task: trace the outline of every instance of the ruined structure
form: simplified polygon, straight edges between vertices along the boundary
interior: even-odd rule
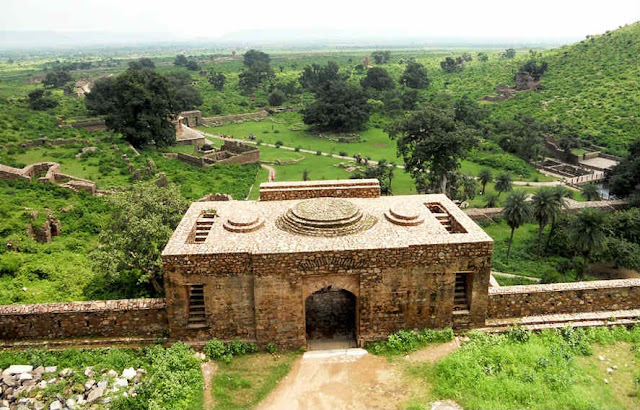
[[[261,201],[195,202],[189,209],[163,253],[170,339],[204,342],[213,337],[225,339],[240,338],[254,340],[262,346],[272,341],[283,347],[297,348],[318,337],[346,340],[358,346],[404,328],[441,328],[450,326],[459,329],[484,326],[488,302],[487,296],[493,240],[444,195],[425,195],[381,197],[377,179],[261,184]]]
[[[223,144],[220,148],[216,148],[205,146],[197,147],[197,155],[181,153],[174,154],[176,159],[201,167],[205,167],[212,166],[216,164],[249,164],[259,162],[259,150],[254,146],[245,144],[235,141],[225,140]],[[205,147],[210,149],[204,150]]]
[[[77,191],[84,191],[88,192],[92,195],[96,193],[96,184],[92,181],[76,177],[66,174],[60,173],[60,164],[53,162],[43,162],[29,165],[21,169],[0,164],[0,180],[21,179],[31,181],[36,177],[38,182],[44,183],[47,182],[56,184],[62,187],[68,188]]]

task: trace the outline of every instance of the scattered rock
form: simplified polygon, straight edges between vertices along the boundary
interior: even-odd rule
[[[61,410],[63,406],[61,405],[63,404],[56,400],[51,403],[49,407],[50,410]]]
[[[131,367],[123,370],[122,375],[125,379],[130,380],[136,375],[136,370],[132,367]]]
[[[118,388],[123,387],[127,387],[129,384],[127,379],[125,378],[117,378],[114,383],[114,386]],[[124,371],[123,374],[124,376]]]
[[[454,401],[450,400],[439,400],[441,401],[436,401],[429,403],[428,407],[432,410],[463,410],[463,408]]]
[[[92,368],[93,367],[87,367],[84,372],[84,374],[85,376],[90,378],[94,376],[94,372]]]
[[[107,373],[108,376],[111,377],[116,378],[118,377],[118,373],[114,370],[109,370]]]
[[[48,366],[50,367],[45,367],[44,370],[45,373],[55,373],[57,370],[57,366]]]
[[[606,371],[608,374],[612,374],[613,373],[613,369],[611,368],[607,368]]]
[[[34,410],[41,410],[45,408],[45,404],[41,402],[36,400],[33,405],[34,406]]]
[[[104,386],[99,386],[96,388],[90,391],[86,399],[87,403],[93,403],[104,395],[104,392],[106,388],[106,385],[102,385]]]
[[[67,407],[71,409],[75,407],[76,405],[76,401],[74,399],[70,398],[68,399],[67,399],[65,403]]]
[[[18,380],[21,382],[23,382],[29,380],[33,380],[33,375],[30,373],[21,373],[19,376]]]
[[[608,379],[604,379],[604,383],[606,384],[610,384],[609,383]]]
[[[600,361],[604,361],[605,359],[606,358],[601,355],[599,355],[598,358]]]
[[[68,368],[66,368],[61,371],[60,370],[59,376],[63,378],[66,378],[70,376],[74,373],[72,369]]]
[[[29,373],[33,371],[33,366],[25,365],[11,365],[11,366],[3,371],[3,375],[12,375],[24,373]]]
[[[85,391],[87,391],[91,389],[95,384],[95,380],[91,379],[89,379],[85,384]]]
[[[613,370],[617,370],[618,369],[617,365],[613,365],[612,368]]]

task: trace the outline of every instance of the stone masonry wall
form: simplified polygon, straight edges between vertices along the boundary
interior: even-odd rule
[[[503,318],[562,313],[573,313],[620,310],[640,309],[640,279],[624,279],[620,280],[608,280],[584,282],[500,287],[489,289],[489,302],[487,314],[487,318]]]
[[[492,243],[460,243],[393,249],[373,249],[353,251],[330,251],[318,253],[304,253],[251,255],[247,254],[163,256],[171,339],[176,340],[204,341],[212,337],[224,339],[244,338],[254,340],[261,346],[274,341],[281,347],[296,348],[305,347],[305,299],[312,293],[329,285],[347,290],[357,296],[358,315],[357,334],[359,344],[379,339],[403,328],[443,328],[454,324],[452,315],[456,272],[465,271],[473,272],[468,319],[471,327],[483,327],[486,313]],[[188,307],[187,286],[191,284],[204,284],[207,329],[187,329]]]
[[[308,182],[266,183],[260,184],[260,201],[294,200],[324,197],[357,198],[375,198],[380,197],[380,188],[378,180],[340,180],[319,182],[314,185]]]
[[[130,299],[128,300],[116,300],[100,301],[0,306],[0,340],[45,339],[61,339],[83,337],[126,337],[130,336],[149,337],[161,337],[167,333],[167,316],[165,299]]]

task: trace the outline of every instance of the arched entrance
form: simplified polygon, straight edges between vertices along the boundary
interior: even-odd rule
[[[316,291],[305,299],[305,321],[307,345],[308,350],[329,349],[356,347],[356,324],[357,318],[356,295],[344,289],[328,286]]]

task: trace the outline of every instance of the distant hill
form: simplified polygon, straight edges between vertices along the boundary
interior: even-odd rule
[[[591,36],[578,43],[552,50],[543,52],[543,59],[548,62],[549,68],[542,78],[541,84],[547,89],[539,92],[528,91],[518,93],[515,98],[497,103],[499,107],[494,113],[500,116],[511,116],[517,113],[526,113],[541,119],[558,121],[577,126],[582,136],[598,145],[607,146],[612,153],[623,154],[631,141],[637,139],[640,133],[640,21],[630,25],[601,35]]]

